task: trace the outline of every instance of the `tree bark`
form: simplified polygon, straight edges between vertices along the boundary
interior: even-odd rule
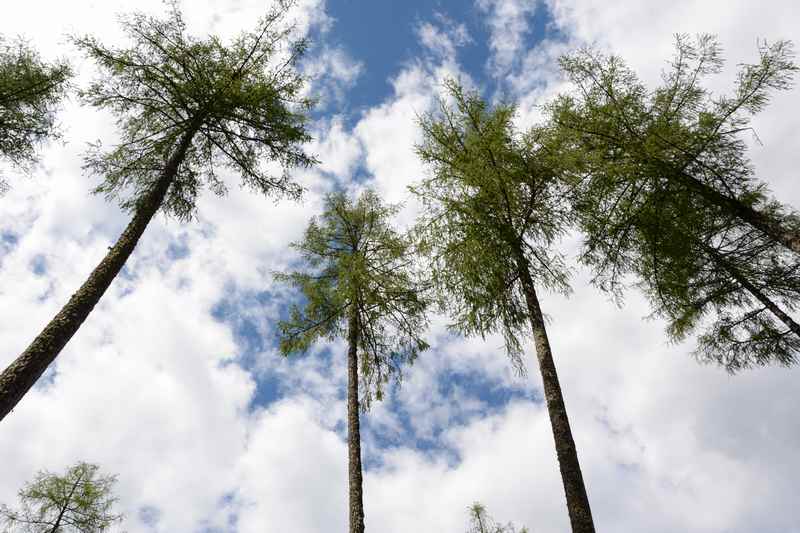
[[[760,231],[770,238],[793,252],[800,254],[800,232],[789,230],[777,221],[735,199],[723,194],[689,174],[682,173],[685,182],[707,201],[727,211]]]
[[[20,356],[7,367],[0,376],[0,421],[10,412],[41,376],[83,323],[128,259],[148,224],[160,207],[199,126],[195,125],[186,131],[153,187],[138,203],[134,216],[117,241],[79,289]]]
[[[360,428],[360,413],[358,383],[358,363],[357,348],[359,337],[357,308],[353,304],[349,319],[348,328],[348,382],[347,399],[348,433],[349,473],[349,533],[364,533],[365,528],[364,520]]]
[[[519,274],[529,313],[539,367],[541,373],[546,403],[553,433],[559,466],[566,497],[567,506],[573,533],[594,533],[595,530],[589,502],[583,479],[576,448],[572,435],[565,405],[545,326],[544,320],[527,261],[521,254],[518,260]]]

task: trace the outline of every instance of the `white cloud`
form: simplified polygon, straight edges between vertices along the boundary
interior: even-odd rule
[[[309,96],[315,99],[317,109],[325,109],[333,105],[340,107],[345,106],[347,102],[347,93],[355,84],[363,69],[363,64],[355,60],[341,48],[323,47],[319,50],[313,50],[307,55],[308,59],[303,63],[303,73],[310,82],[308,89]]]
[[[457,52],[457,48],[461,47],[473,41],[466,27],[463,23],[457,24],[453,20],[442,14],[437,14],[436,19],[437,23],[425,22],[420,23],[417,29],[417,33],[421,43],[428,49],[441,57],[454,60]]]
[[[501,80],[518,60],[526,45],[526,37],[530,29],[529,24],[529,19],[535,11],[539,2],[535,0],[476,0],[475,6],[488,15],[486,22],[490,29],[490,40],[489,45],[492,53],[489,65],[492,75]]]

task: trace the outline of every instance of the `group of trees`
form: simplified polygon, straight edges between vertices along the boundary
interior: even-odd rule
[[[651,299],[654,313],[667,319],[669,337],[680,340],[699,330],[697,356],[735,371],[757,365],[795,363],[800,345],[800,326],[794,317],[800,289],[800,218],[794,210],[772,197],[747,157],[745,135],[752,115],[764,109],[772,92],[789,88],[796,68],[791,42],[761,46],[759,63],[742,66],[733,95],[715,97],[702,82],[722,68],[719,45],[712,36],[678,37],[675,58],[659,87],[649,90],[620,58],[585,49],[561,58],[561,66],[575,88],[546,105],[546,121],[524,132],[516,129],[514,103],[491,104],[454,81],[447,82],[438,108],[420,118],[422,140],[416,151],[430,172],[411,189],[423,207],[418,222],[407,234],[391,227],[398,206],[385,205],[373,190],[354,198],[344,191],[332,193],[295,247],[302,262],[296,271],[277,275],[278,280],[295,288],[301,297],[278,327],[281,353],[303,352],[320,339],[346,338],[350,533],[364,532],[359,413],[428,346],[423,336],[431,309],[450,315],[453,331],[465,335],[502,334],[512,364],[523,369],[526,340],[532,337],[573,532],[593,532],[594,523],[539,298],[539,290],[570,291],[567,259],[557,249],[559,237],[577,229],[585,236],[580,260],[594,270],[596,286],[620,298],[631,280]],[[299,198],[302,192],[289,170],[317,163],[305,150],[310,100],[302,96],[304,80],[295,67],[306,49],[304,41],[292,41],[292,26],[284,20],[289,1],[281,1],[255,28],[226,45],[216,37],[190,37],[176,4],[163,19],[135,13],[121,21],[133,44],[127,48],[108,47],[89,36],[71,37],[73,43],[97,64],[100,77],[77,93],[84,103],[111,111],[117,118],[121,141],[113,147],[92,146],[85,167],[102,179],[95,191],[118,201],[132,216],[130,224],[78,291],[17,359],[0,374],[0,420],[14,408],[79,328],[123,266],[156,212],[188,220],[204,187],[221,196],[227,191],[220,169],[240,175],[243,184],[264,195]],[[54,111],[71,75],[68,64],[46,64],[26,45],[0,43],[0,155],[18,166],[33,162],[37,143],[54,134]],[[492,522],[478,505],[471,510],[474,531],[513,531]],[[266,164],[278,162],[284,172],[271,174]]]

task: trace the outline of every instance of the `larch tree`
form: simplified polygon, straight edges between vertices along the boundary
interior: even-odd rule
[[[534,129],[522,136],[513,127],[514,106],[501,104],[491,108],[475,93],[465,91],[457,82],[449,81],[446,86],[452,105],[440,100],[439,110],[422,118],[423,141],[417,148],[418,154],[432,172],[412,189],[425,208],[418,224],[420,250],[429,258],[433,283],[445,308],[453,318],[453,329],[464,334],[484,336],[499,330],[503,334],[507,351],[516,367],[523,368],[523,339],[532,333],[572,528],[575,533],[594,532],[591,511],[537,291],[542,288],[568,293],[568,272],[560,254],[554,250],[553,243],[569,226],[569,213],[562,184],[551,169],[555,163]]]
[[[492,518],[488,513],[484,505],[479,502],[475,502],[468,508],[470,522],[469,527],[466,533],[529,533],[526,527],[517,530],[514,524],[510,523],[506,524],[499,523]]]
[[[123,520],[122,515],[114,512],[113,508],[117,501],[113,493],[116,477],[112,475],[101,475],[97,465],[80,462],[68,469],[64,476],[44,471],[19,491],[20,506],[15,510],[5,505],[0,506],[0,523],[4,523],[7,533],[102,533]]]
[[[127,260],[151,219],[158,211],[185,221],[195,213],[197,197],[205,187],[217,195],[224,195],[227,187],[220,171],[239,174],[244,185],[256,192],[276,197],[298,198],[302,190],[287,171],[292,167],[312,165],[316,160],[304,152],[303,144],[310,140],[306,125],[310,101],[302,96],[304,80],[294,67],[305,49],[304,41],[291,41],[293,28],[284,21],[291,2],[281,1],[260,21],[255,31],[243,33],[227,45],[213,35],[200,40],[188,35],[176,3],[164,19],[138,14],[121,18],[123,28],[132,41],[130,48],[108,48],[91,37],[74,37],[74,43],[99,65],[101,76],[80,94],[88,104],[115,113],[122,141],[107,151],[96,145],[87,156],[86,168],[103,179],[94,191],[116,200],[133,215],[130,223],[83,285],[21,355],[0,376],[0,419],[4,418],[34,384],[82,324]],[[275,174],[267,165],[278,162],[284,170]]]
[[[60,61],[49,63],[42,60],[37,51],[22,39],[9,41],[0,35],[0,158],[6,160],[16,167],[27,168],[37,160],[36,147],[47,139],[58,136],[55,120],[57,108],[65,93],[71,73],[71,69],[66,62]],[[7,189],[7,182],[0,175],[0,194]]]
[[[721,67],[718,43],[710,36],[700,36],[695,43],[680,35],[671,69],[664,74],[665,85],[649,93],[620,59],[585,50],[561,62],[578,88],[577,94],[559,97],[549,108],[553,124],[552,135],[561,155],[562,170],[575,187],[572,202],[585,236],[584,261],[594,268],[597,285],[620,296],[628,275],[633,275],[653,303],[655,314],[667,318],[669,336],[678,341],[699,330],[696,354],[701,361],[718,362],[730,371],[773,363],[788,365],[796,361],[800,344],[800,326],[794,317],[800,292],[800,262],[795,244],[800,223],[795,212],[768,197],[765,184],[754,177],[754,169],[746,158],[744,141],[737,136],[748,129],[748,116],[764,108],[770,89],[786,89],[794,69],[789,42],[762,47],[760,64],[743,66],[735,96],[714,98],[699,82]]]
[[[349,533],[364,533],[364,521],[359,411],[367,410],[373,397],[380,400],[385,386],[392,377],[400,379],[404,365],[413,363],[418,354],[429,346],[421,336],[427,326],[425,293],[418,279],[411,240],[391,228],[391,219],[398,207],[383,205],[375,192],[367,190],[354,202],[343,193],[333,193],[326,198],[324,212],[310,222],[302,241],[292,245],[300,254],[304,269],[291,273],[278,275],[277,279],[298,289],[304,302],[292,307],[289,318],[279,324],[280,350],[285,355],[307,351],[317,340],[343,338],[347,339],[347,399],[349,478]]]

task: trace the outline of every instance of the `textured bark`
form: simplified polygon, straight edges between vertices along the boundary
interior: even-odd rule
[[[518,261],[519,273],[529,312],[539,366],[542,378],[545,397],[555,443],[558,461],[566,497],[567,506],[573,533],[591,533],[595,531],[589,502],[583,479],[576,448],[572,435],[565,405],[545,326],[544,320],[527,261],[520,254]]]
[[[735,199],[721,193],[712,187],[702,182],[689,174],[683,173],[682,175],[687,184],[710,203],[726,210],[741,220],[749,224],[763,233],[767,236],[795,253],[800,254],[800,232],[791,231],[775,220]]]
[[[360,412],[358,386],[358,364],[357,347],[359,338],[358,331],[358,319],[356,307],[354,305],[349,318],[348,329],[348,388],[347,393],[348,437],[349,469],[349,533],[363,533],[365,529],[364,522],[361,452],[360,427]]]
[[[83,323],[128,259],[148,224],[160,207],[198,128],[194,127],[185,133],[154,186],[140,201],[131,221],[117,241],[79,289],[22,354],[4,370],[0,378],[0,421],[10,412],[41,376]]]

